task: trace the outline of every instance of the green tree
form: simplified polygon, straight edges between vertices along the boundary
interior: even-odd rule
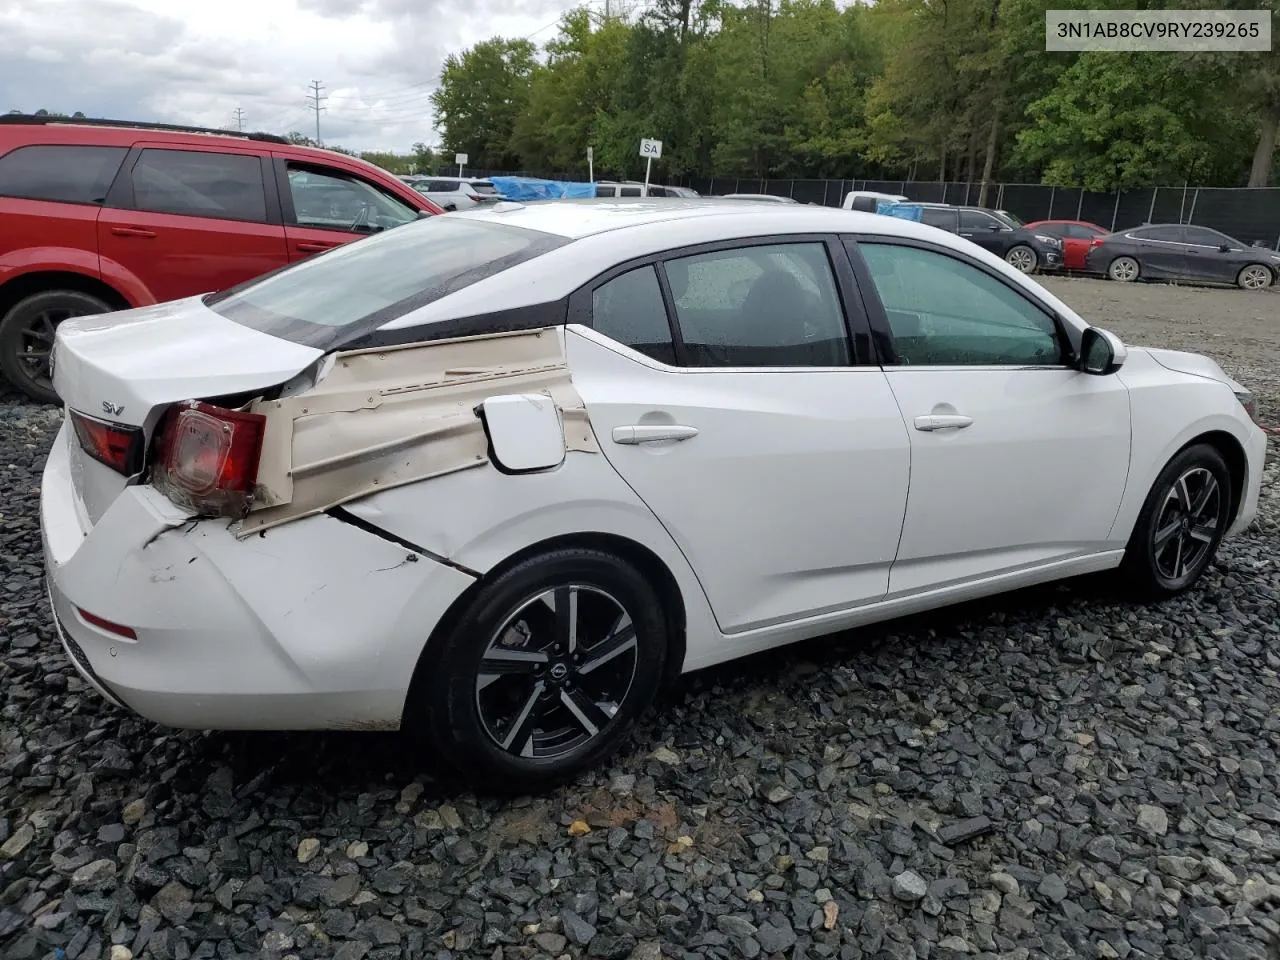
[[[527,110],[531,81],[537,65],[535,58],[536,48],[529,40],[494,38],[480,43],[460,55],[452,54],[446,58],[438,88],[431,96],[437,128],[442,131],[443,151],[446,155],[457,152],[468,153],[470,165],[480,168],[514,169],[520,160],[511,147],[516,120]]]

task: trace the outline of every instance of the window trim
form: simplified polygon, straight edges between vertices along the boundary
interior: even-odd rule
[[[841,238],[850,258],[860,289],[865,290],[866,308],[881,367],[902,371],[1043,370],[1075,370],[1078,366],[1078,359],[1062,317],[1048,305],[1040,302],[1028,292],[1020,289],[988,265],[960,251],[918,239],[885,234],[842,234]],[[859,242],[916,248],[951,258],[983,273],[1023,299],[1031,306],[1047,315],[1054,327],[1063,362],[1055,364],[1016,365],[1012,364],[959,364],[933,365],[900,363],[891,327],[867,262],[859,247]]]
[[[115,172],[106,186],[102,202],[74,200],[24,195],[0,191],[0,198],[33,202],[65,204],[81,207],[106,208],[113,187],[130,158],[131,148],[113,144],[67,143],[43,143],[31,142],[20,144],[0,156],[1,161],[22,151],[37,148],[51,148],[65,150],[87,149],[121,151],[121,155]]]
[[[375,235],[378,231],[364,232],[312,224],[302,224],[298,222],[288,178],[289,165],[293,164],[300,169],[313,171],[319,175],[358,181],[383,194],[402,206],[413,208],[403,199],[391,193],[383,187],[354,173],[338,167],[277,155],[273,158],[274,180],[283,224],[287,227],[305,230],[319,230],[356,238]]]
[[[635,351],[648,362],[664,370],[693,374],[725,372],[795,372],[819,370],[880,369],[871,349],[872,328],[854,269],[838,235],[829,233],[771,234],[706,242],[671,248],[623,261],[601,272],[569,294],[565,322],[595,330],[592,318],[592,298],[595,290],[619,276],[639,267],[653,265],[657,272],[678,366],[669,366]],[[820,243],[824,246],[836,285],[850,359],[847,364],[831,367],[773,366],[689,366],[664,265],[666,261],[705,254],[752,247]]]
[[[281,225],[278,205],[272,203],[271,175],[267,157],[258,153],[244,151],[195,149],[186,145],[180,146],[152,143],[136,143],[131,149],[109,191],[103,208],[119,209],[150,216],[175,216],[195,220],[277,226]],[[264,201],[264,216],[262,220],[239,217],[142,209],[138,207],[133,179],[134,171],[144,152],[149,150],[207,155],[212,154],[251,158],[258,161],[262,181]]]

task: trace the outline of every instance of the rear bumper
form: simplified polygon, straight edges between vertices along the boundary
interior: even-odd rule
[[[198,729],[392,729],[399,726],[409,682],[432,626],[473,578],[423,557],[409,563],[406,550],[325,515],[299,520],[259,536],[237,541],[220,521],[193,522],[148,486],[126,488],[91,529],[78,509],[63,436],[58,438],[46,464],[41,493],[42,536],[49,597],[60,639],[80,674],[104,697],[161,724]],[[86,621],[80,610],[133,629],[137,639],[129,639]]]

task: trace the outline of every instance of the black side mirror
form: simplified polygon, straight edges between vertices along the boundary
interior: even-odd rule
[[[1004,225],[998,223],[994,223],[989,226],[989,230],[993,232],[999,232],[1003,231],[1007,229]]]
[[[1233,248],[1229,244],[1223,243],[1218,246],[1218,251],[1223,253],[1230,252]]]
[[[1084,373],[1101,376],[1112,374],[1122,366],[1126,357],[1126,351],[1121,341],[1112,334],[1097,327],[1089,327],[1083,332],[1081,340],[1079,368]]]

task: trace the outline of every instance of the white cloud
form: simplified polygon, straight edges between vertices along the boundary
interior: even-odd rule
[[[17,4],[0,4],[0,89],[8,102],[0,102],[0,110],[83,112],[87,115],[222,127],[230,124],[237,108],[244,110],[246,128],[281,133],[297,130],[314,136],[315,118],[306,101],[311,80],[321,80],[326,98],[320,120],[323,141],[356,149],[407,150],[414,141],[435,141],[429,99],[445,56],[494,35],[550,37],[546,29],[574,0],[184,0],[30,0]]]

